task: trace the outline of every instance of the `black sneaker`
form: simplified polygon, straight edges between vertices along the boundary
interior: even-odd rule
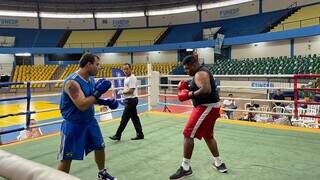
[[[114,177],[109,174],[105,168],[104,170],[99,172],[98,175],[98,180],[116,180],[118,179]]]
[[[228,170],[225,164],[226,163],[222,163],[220,166],[216,166],[214,162],[213,165],[213,167],[219,171],[219,172],[223,173],[227,173]]]
[[[133,140],[140,140],[144,139],[144,136],[137,136],[133,138],[130,139]]]
[[[113,136],[108,137],[112,140],[120,141],[121,138],[118,136],[115,135]]]
[[[178,169],[176,173],[170,176],[170,180],[179,180],[185,178],[183,177],[188,177],[192,175],[192,171],[191,166],[188,171],[185,171],[181,165],[179,169]]]

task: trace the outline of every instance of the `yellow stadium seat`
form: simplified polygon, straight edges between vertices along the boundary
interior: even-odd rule
[[[272,29],[271,28],[271,32],[293,29],[311,26],[318,25],[320,24],[319,20],[320,4],[315,4],[317,5],[306,6],[308,7],[303,7],[289,17],[284,20]]]
[[[22,81],[20,82],[27,81],[33,81],[50,80],[53,75],[58,67],[59,66],[53,65],[32,65],[34,66],[28,65],[18,65],[14,73],[14,77],[13,78],[14,82],[17,82]],[[17,85],[16,88],[26,88],[26,86],[24,85]],[[33,88],[38,87],[36,84],[32,84],[31,87]]]
[[[108,43],[113,36],[116,31],[114,30],[97,30],[93,31],[72,31],[67,41],[64,46],[64,47],[69,48],[79,48],[106,47]]]
[[[144,29],[131,29],[123,30],[120,36],[117,40],[115,46],[136,46],[153,45],[158,39],[165,31],[168,28],[146,28]]]

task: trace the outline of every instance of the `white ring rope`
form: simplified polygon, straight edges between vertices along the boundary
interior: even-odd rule
[[[163,105],[170,105],[175,106],[186,107],[190,107],[190,108],[194,106],[190,105],[185,105],[181,104],[167,103],[163,103],[161,102],[158,104]]]
[[[32,98],[36,98],[49,97],[59,96],[62,94],[60,93],[53,93],[55,94],[50,94],[36,95],[32,95]],[[112,87],[109,89],[110,91],[114,90],[125,89],[122,87],[114,88]],[[150,87],[150,85],[138,85],[137,88],[141,88]]]
[[[245,110],[235,109],[221,108],[222,109],[226,111],[241,112],[249,112],[259,114],[263,114],[278,115],[293,116],[295,115],[292,113],[281,113],[273,112],[263,111],[259,111]]]
[[[61,83],[65,81],[63,80],[46,80],[42,81],[30,81],[31,84],[35,84],[46,83]],[[126,78],[124,77],[109,77],[104,79],[111,80],[118,80],[120,79],[121,80]],[[147,75],[145,76],[136,76],[137,79],[141,79],[148,78],[151,76]],[[98,80],[102,78],[100,78],[95,78],[95,80]],[[22,82],[25,84],[27,84],[27,81],[24,81],[26,82]]]
[[[62,94],[60,93],[55,93],[53,94],[49,94],[37,95],[33,95],[30,97],[35,98],[49,97],[59,96]]]
[[[95,116],[100,115],[108,114],[108,113],[120,111],[124,110],[124,108],[119,108],[117,109],[112,110],[110,109],[109,111],[97,113],[96,112]],[[147,103],[143,103],[145,104],[140,104],[136,106],[138,107],[146,106],[149,104]]]
[[[149,87],[152,85],[137,85],[137,88],[142,88]],[[110,90],[114,90],[125,89],[123,87],[120,87],[116,88],[110,88]]]
[[[224,100],[224,99],[233,100],[239,100],[250,101],[265,102],[272,102],[287,103],[294,103],[294,101],[284,100],[275,100],[261,99],[245,98],[235,98],[223,97],[219,97]],[[175,97],[179,96],[178,95],[174,94],[159,94],[159,96]]]
[[[242,110],[236,109],[220,108],[227,111],[240,112],[250,112],[260,114],[266,114],[275,115],[279,115],[294,116],[294,114],[292,113],[279,113],[275,112],[261,111],[244,110]],[[190,107],[190,108],[194,106],[190,105],[184,105],[180,104],[168,103],[159,103],[162,105],[170,105],[175,106],[186,107]]]
[[[263,89],[268,90],[266,89],[275,90],[279,89],[284,90],[292,90],[295,88],[291,88],[287,87],[289,88],[283,87],[256,87],[240,86],[217,86],[217,88],[227,88],[242,89],[258,89],[265,90]]]
[[[175,84],[159,84],[160,87],[177,87],[177,85]]]
[[[293,75],[213,75],[214,78],[292,78],[295,76]],[[186,75],[162,75],[159,77],[174,77],[183,78],[187,78],[191,79],[192,78]]]
[[[288,100],[273,100],[269,99],[271,100],[265,99],[256,99],[250,98],[252,99],[248,98],[235,98],[223,97],[219,97],[222,99],[237,100],[253,101],[262,102],[273,102],[288,103],[294,103],[294,101]]]
[[[261,90],[265,89],[278,90],[276,89],[288,90],[292,90],[295,88],[289,88],[291,87],[285,88],[287,87],[257,87],[241,86],[217,86],[217,88],[229,88],[244,89],[263,89]],[[160,84],[161,87],[177,87],[177,85],[175,84]]]
[[[60,110],[59,108],[53,108],[49,109],[41,110],[33,111],[35,113],[40,113],[49,112],[53,111]],[[144,94],[142,95],[137,96],[139,97],[147,97],[151,95],[148,94]],[[117,100],[124,100],[124,98],[117,98]]]
[[[52,109],[38,110],[33,112],[36,113],[40,113],[49,112],[53,111],[60,110],[59,108],[50,108]]]

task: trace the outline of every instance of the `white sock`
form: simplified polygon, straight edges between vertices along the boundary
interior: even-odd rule
[[[213,157],[215,165],[216,166],[220,166],[222,163],[221,159],[218,155],[218,157]]]
[[[191,164],[191,160],[189,159],[183,158],[182,165],[181,165],[185,171],[188,171],[190,168]]]

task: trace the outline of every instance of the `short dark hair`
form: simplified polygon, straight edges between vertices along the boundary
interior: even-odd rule
[[[95,58],[100,59],[97,55],[94,55],[90,53],[85,53],[81,58],[79,64],[80,68],[82,68],[86,66],[89,62],[93,64],[95,60]]]
[[[189,55],[185,57],[182,62],[184,64],[182,65],[190,64],[194,64],[199,61],[194,57],[196,56],[193,55]]]
[[[131,69],[131,64],[128,63],[124,63],[123,66],[127,66],[126,65]]]

